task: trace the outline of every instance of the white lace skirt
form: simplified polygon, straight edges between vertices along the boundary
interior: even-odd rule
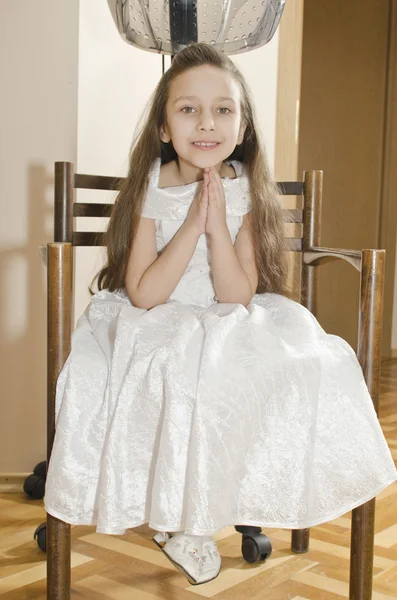
[[[98,532],[118,534],[147,522],[153,529],[210,535],[227,525],[256,525],[264,527],[304,528],[328,521],[369,500],[397,478],[396,470],[353,350],[342,339],[325,333],[308,310],[290,300],[275,294],[256,295],[251,305],[215,304],[207,309],[172,301],[148,311],[132,307],[125,295],[103,291],[94,296],[73,335],[72,350],[58,381],[56,435],[46,484],[45,505],[47,512],[71,524],[95,524]]]

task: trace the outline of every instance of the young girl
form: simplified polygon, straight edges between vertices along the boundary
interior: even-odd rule
[[[99,292],[93,296],[74,333],[71,353],[58,380],[56,434],[46,485],[45,508],[52,515],[72,524],[95,524],[98,532],[119,535],[146,522],[158,532],[154,540],[194,585],[217,577],[222,562],[212,535],[226,525],[252,525],[273,528],[307,528],[335,518],[370,499],[397,478],[395,468],[353,350],[342,339],[325,333],[308,310],[286,297],[282,210],[267,166],[245,81],[230,59],[204,44],[192,44],[177,54],[154,93],[147,119],[133,147],[129,174],[115,204],[108,231],[108,264],[99,274]]]

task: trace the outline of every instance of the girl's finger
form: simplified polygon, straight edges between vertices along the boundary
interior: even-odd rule
[[[212,180],[210,180],[208,186],[208,197],[209,203],[213,203],[212,204],[216,201],[216,191],[214,187],[214,184]]]
[[[219,174],[216,175],[218,175],[216,179],[217,179],[217,182],[218,192],[220,196],[222,202],[225,202],[225,196],[222,178],[221,178]]]
[[[207,212],[208,206],[208,188],[206,187],[202,195],[201,200],[201,205]]]
[[[208,196],[208,182],[204,179],[202,190],[201,196],[202,198],[206,196]]]
[[[210,175],[211,179],[216,186],[217,184],[220,179],[220,178],[219,174],[215,168],[214,167],[211,171]]]
[[[221,178],[219,173],[215,170],[214,173],[214,181],[216,184],[219,190],[223,189],[222,179]]]
[[[213,196],[213,200],[218,203],[221,202],[222,198],[222,191],[220,187],[222,184],[220,180],[219,174],[217,173],[216,169],[212,169],[210,183],[211,181],[211,192]],[[220,186],[219,184],[220,181]]]
[[[210,182],[212,186],[212,191],[215,192],[216,190],[216,180],[215,176],[216,170],[214,169],[212,169],[210,175]]]

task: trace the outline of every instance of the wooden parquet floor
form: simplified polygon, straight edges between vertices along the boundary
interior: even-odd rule
[[[217,536],[224,566],[216,581],[197,587],[190,586],[184,577],[177,572],[151,541],[151,531],[145,526],[121,536],[108,536],[94,533],[94,527],[72,527],[72,600],[197,600],[201,598],[211,598],[215,600],[340,600],[348,597],[350,527],[350,513],[312,530],[309,554],[295,555],[290,552],[290,531],[276,529],[264,531],[273,543],[273,553],[266,563],[246,564],[240,553],[241,536],[232,528],[225,529]],[[28,500],[23,494],[2,494],[0,498],[0,592],[1,600],[45,599],[45,554],[39,550],[32,538],[36,526],[46,519],[41,501]],[[389,600],[397,598],[397,483],[390,486],[377,497],[373,595],[373,600]],[[397,461],[397,360],[384,362],[382,375],[380,420],[393,455]]]

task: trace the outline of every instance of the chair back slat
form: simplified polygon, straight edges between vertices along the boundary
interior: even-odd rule
[[[302,223],[303,221],[303,211],[301,210],[295,209],[287,210],[289,209],[284,209],[284,220],[289,222],[296,223]]]
[[[106,246],[106,232],[73,232],[72,242],[74,246]]]
[[[118,191],[124,178],[116,178],[107,176],[103,176],[80,174],[74,174],[74,187],[78,189],[92,189],[101,190]]]
[[[303,194],[304,192],[303,182],[297,181],[292,182],[278,182],[277,185],[278,186],[280,195],[287,195],[298,196]]]
[[[285,250],[291,252],[302,252],[302,238],[285,238]]]
[[[113,205],[114,204],[108,203],[83,203],[75,202],[73,205],[73,217],[110,217]]]

